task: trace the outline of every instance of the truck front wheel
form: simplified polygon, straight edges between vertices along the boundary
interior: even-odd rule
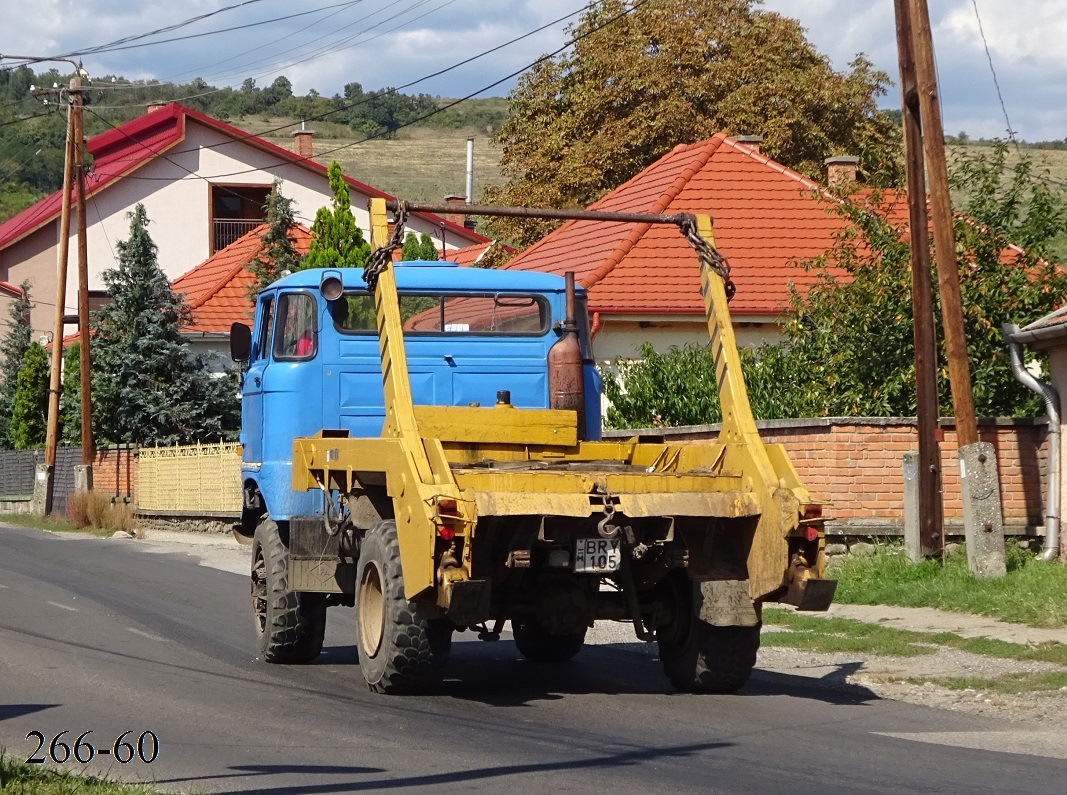
[[[556,635],[549,632],[535,620],[512,620],[513,637],[519,652],[529,661],[541,663],[557,663],[571,660],[582,648],[586,634],[584,630],[579,634]]]
[[[268,517],[262,517],[253,536],[252,552],[251,590],[255,624],[260,653],[264,660],[271,663],[309,663],[320,654],[325,633],[326,611],[325,594],[294,592],[287,588],[288,562],[288,550],[281,537],[278,525]]]
[[[381,693],[404,693],[428,689],[439,681],[451,644],[452,626],[446,619],[430,619],[428,607],[405,599],[398,540],[394,520],[384,520],[374,526],[362,540],[357,569],[357,649],[362,672],[370,690]]]
[[[760,641],[761,626],[713,626],[694,615],[693,585],[683,576],[670,583],[676,599],[675,617],[673,622],[656,630],[660,656],[666,675],[680,691],[696,693],[729,693],[737,691],[748,681],[755,664]]]

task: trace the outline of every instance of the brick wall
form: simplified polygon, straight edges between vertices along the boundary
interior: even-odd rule
[[[138,468],[137,459],[137,449],[129,444],[124,446],[104,448],[96,450],[93,466],[93,486],[95,490],[122,501],[135,501]]]
[[[869,532],[883,526],[888,532],[898,532],[903,518],[903,486],[902,457],[905,452],[919,449],[914,419],[904,418],[821,418],[806,420],[763,421],[758,423],[763,441],[784,444],[801,480],[816,499],[825,500],[825,515],[837,524],[855,526],[857,532]],[[1018,533],[1043,525],[1047,444],[1047,423],[1042,419],[1013,419],[981,422],[978,429],[981,440],[992,443],[997,452],[1003,514],[1007,530]],[[955,431],[951,421],[942,421],[941,457],[946,524],[962,524],[962,510]],[[604,436],[631,436],[637,432],[642,438],[715,440],[719,426],[695,426],[686,428],[609,431]]]

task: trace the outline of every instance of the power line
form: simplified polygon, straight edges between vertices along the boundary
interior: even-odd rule
[[[632,13],[653,0],[638,0],[634,4],[579,35],[574,36],[557,49],[540,57],[527,65],[459,99],[454,100],[429,112],[398,126],[319,153],[319,157],[355,146],[368,141],[377,139],[430,118],[483,93],[562,53],[579,41],[599,31]],[[262,168],[252,168],[206,177],[197,176],[205,180],[225,178],[263,171],[270,171],[290,164],[280,163],[273,166],[266,166]],[[188,152],[230,144],[258,137],[293,126],[287,125],[261,133],[259,136],[249,134],[245,137],[209,146],[184,151]],[[309,121],[322,119],[337,112],[342,109],[336,109],[307,119]],[[462,62],[425,78],[420,78],[417,83],[466,63]],[[132,175],[128,178],[161,181],[166,178],[139,177]],[[346,107],[352,107],[368,100],[360,100]],[[487,53],[483,53],[466,60],[468,62]],[[120,129],[116,125],[106,122],[116,129]],[[133,140],[132,136],[122,133]],[[566,16],[572,16],[582,10]],[[400,88],[414,84],[410,83]],[[392,88],[393,92],[400,90]]]
[[[476,54],[444,68],[394,88],[389,89],[382,93],[398,93],[406,89],[454,70],[530,37],[577,15],[592,7],[588,5],[562,16],[528,32]],[[598,27],[581,36],[575,38],[554,52],[540,58],[517,71],[488,86],[481,89],[460,101],[473,97],[517,75],[547,58],[553,57],[567,48],[577,41],[611,23],[619,17],[613,17]],[[305,117],[302,121],[309,122],[325,120],[331,116],[367,104],[380,94],[373,93],[320,114]],[[286,130],[295,124],[286,124],[254,134],[249,133],[241,137],[195,149],[175,150],[174,154],[220,147]],[[640,0],[630,10],[618,16],[622,16],[635,10],[651,0]],[[380,134],[363,140],[371,140],[381,136]],[[434,114],[429,114],[416,120],[422,120]],[[443,107],[438,112],[448,109]],[[363,141],[357,141],[349,146]]]
[[[126,48],[118,46],[131,42],[176,30],[228,11],[262,2],[264,0],[241,0],[243,1],[219,9],[189,18],[185,20],[144,33],[121,38],[110,43],[89,48],[44,60],[50,60],[64,58],[73,58],[83,55],[116,50]]]
[[[1019,146],[1015,136],[1015,132],[1011,124],[1001,90],[998,78],[984,30],[980,13],[978,7],[977,0],[972,0],[980,34],[988,61],[997,95],[1007,126],[1007,131],[1009,138],[1015,145],[1018,151]]]
[[[363,0],[349,0],[349,2],[335,4],[316,9],[249,23],[219,29],[154,41],[129,44],[121,46],[105,45],[99,48],[93,48],[73,53],[66,57],[76,57],[107,52],[114,52],[175,42],[217,35],[285,21],[331,9],[349,7],[363,2]],[[157,31],[137,38],[155,35]],[[249,0],[249,2],[260,2],[263,0]]]

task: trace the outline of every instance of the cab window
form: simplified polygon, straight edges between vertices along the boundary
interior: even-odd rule
[[[259,320],[260,334],[256,341],[252,355],[252,361],[261,360],[267,357],[273,324],[273,296],[268,296],[260,301],[260,316]]]
[[[294,361],[314,358],[317,347],[315,300],[310,293],[285,293],[278,298],[276,329],[274,340],[274,360]]]

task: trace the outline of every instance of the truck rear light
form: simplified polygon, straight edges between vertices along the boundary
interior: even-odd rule
[[[806,525],[804,529],[805,538],[808,542],[812,542],[818,539],[819,531],[817,527],[813,525]]]
[[[444,515],[457,517],[460,516],[457,500],[450,498],[437,497],[437,510],[440,515]]]
[[[450,541],[454,539],[455,535],[455,529],[449,525],[445,524],[442,524],[437,527],[438,536],[445,541]]]
[[[817,519],[822,518],[823,512],[823,506],[820,504],[808,504],[805,508],[803,515],[803,519]]]

